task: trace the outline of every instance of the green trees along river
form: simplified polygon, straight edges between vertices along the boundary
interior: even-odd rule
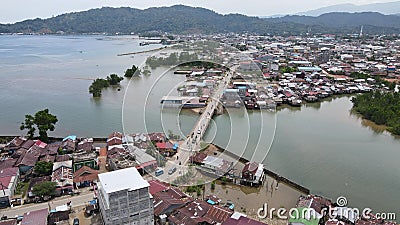
[[[379,125],[384,125],[388,126],[388,130],[394,134],[400,135],[400,93],[387,92],[385,93],[378,91],[367,93],[355,96],[352,100],[353,104],[353,109],[361,114],[364,118],[372,121]]]

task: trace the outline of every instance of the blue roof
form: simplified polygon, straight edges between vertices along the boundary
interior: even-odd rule
[[[75,135],[72,135],[68,136],[62,140],[64,141],[68,139],[70,139],[74,141],[76,140],[77,136]]]
[[[96,200],[94,199],[90,201],[89,202],[90,205],[95,205],[96,204]]]
[[[214,205],[217,204],[213,201],[209,199],[208,201],[207,199],[207,203],[212,204],[210,205]]]

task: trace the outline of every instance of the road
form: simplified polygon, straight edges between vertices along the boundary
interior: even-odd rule
[[[70,196],[66,196],[58,198],[48,202],[24,205],[11,208],[8,208],[0,210],[0,215],[2,216],[4,215],[10,218],[11,217],[15,217],[16,215],[21,216],[25,213],[28,212],[42,209],[47,208],[55,209],[58,206],[65,205],[68,201],[72,201],[71,202],[72,207],[82,206],[87,204],[89,201],[93,199],[95,193],[91,192],[90,193],[80,194],[82,195]]]
[[[200,143],[204,134],[205,133],[214,114],[215,110],[220,102],[224,91],[227,87],[235,71],[236,67],[233,67],[231,71],[226,74],[220,82],[216,90],[210,98],[204,111],[199,118],[196,123],[194,127],[187,137],[187,138],[180,146],[174,160],[168,160],[164,168],[164,174],[158,177],[160,179],[167,182],[171,182],[181,175],[187,172],[189,160],[191,155],[200,150]],[[178,170],[172,174],[168,174],[168,171],[174,167]]]

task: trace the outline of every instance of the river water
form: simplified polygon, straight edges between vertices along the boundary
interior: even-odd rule
[[[166,68],[158,68],[152,71],[152,75],[122,81],[120,89],[110,88],[103,91],[103,96],[99,99],[93,99],[87,91],[92,79],[115,73],[122,75],[124,70],[133,64],[140,65],[151,53],[124,56],[117,56],[118,54],[145,50],[160,47],[156,45],[139,47],[139,40],[126,36],[111,37],[107,36],[0,36],[0,135],[17,135],[25,133],[17,129],[25,114],[30,114],[44,108],[48,109],[60,119],[52,136],[76,135],[101,137],[117,130],[128,133],[172,130],[176,133],[188,133],[197,119],[197,114],[187,110],[179,112],[172,109],[160,110],[160,97],[174,91],[186,77],[175,75]],[[228,113],[216,117],[204,138],[246,158],[261,161],[270,169],[300,184],[310,188],[312,192],[335,199],[339,196],[346,196],[350,206],[363,208],[370,207],[377,211],[396,212],[400,216],[400,169],[399,165],[400,151],[400,139],[367,125],[358,116],[351,113],[350,97],[335,97],[321,103],[308,104],[300,108],[281,108],[274,112],[247,112],[242,109],[231,109]]]

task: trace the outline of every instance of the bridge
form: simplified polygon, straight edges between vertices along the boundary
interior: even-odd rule
[[[210,123],[212,118],[217,110],[221,105],[220,99],[222,98],[224,90],[225,90],[230,82],[235,71],[236,67],[232,67],[230,71],[227,71],[223,79],[219,81],[219,83],[212,96],[210,96],[209,100],[206,107],[203,112],[198,119],[193,129],[187,136],[186,140],[181,144],[175,157],[175,158],[168,161],[167,162],[164,168],[164,174],[159,177],[161,180],[171,182],[181,175],[186,174],[188,166],[190,157],[191,156],[200,150],[200,144],[203,137]],[[168,171],[173,168],[176,168],[177,171],[172,174],[168,174]]]

